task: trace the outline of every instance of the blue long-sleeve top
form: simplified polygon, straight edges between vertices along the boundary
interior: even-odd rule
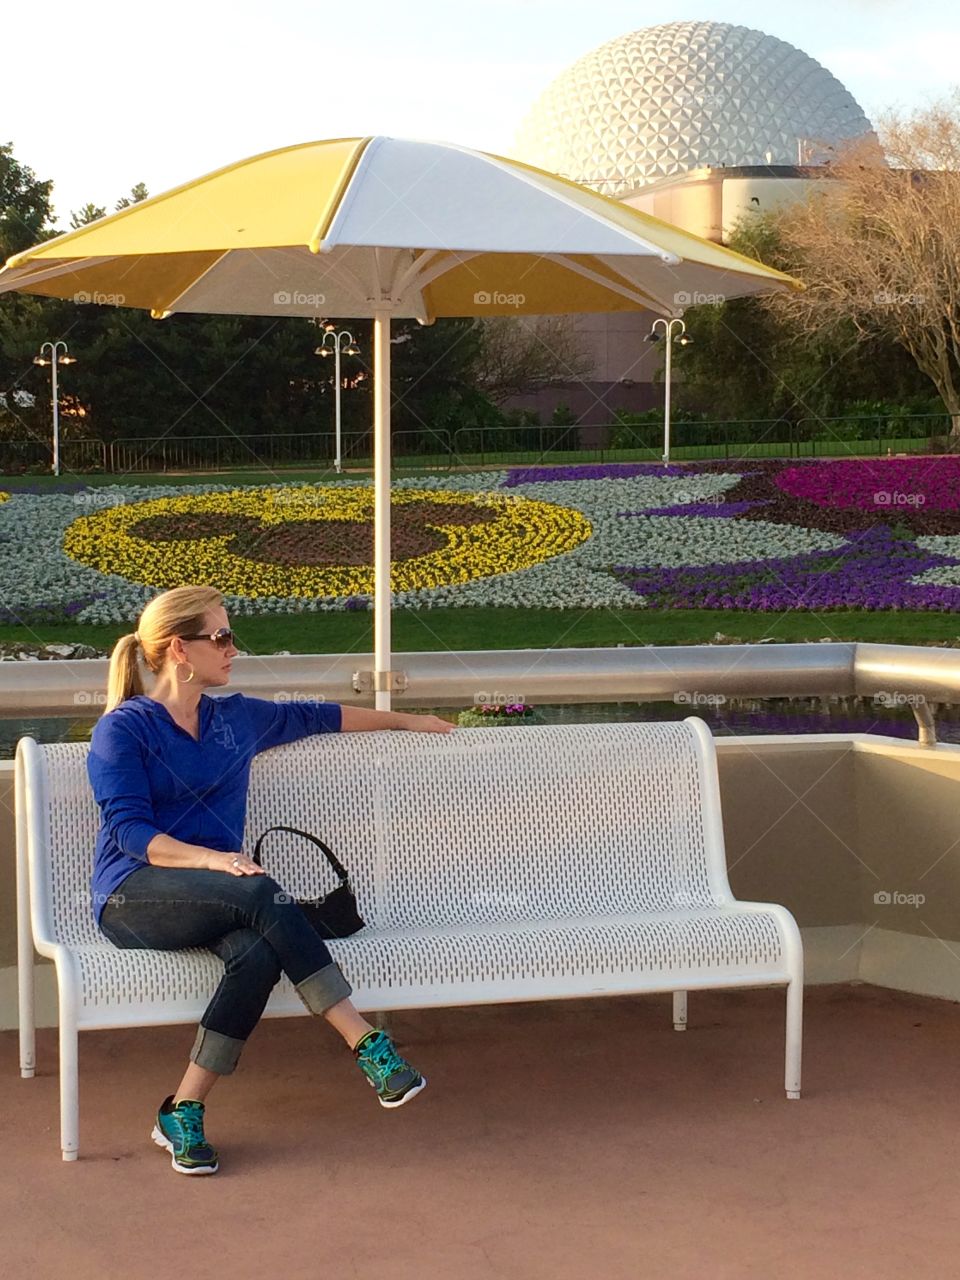
[[[91,887],[95,918],[99,920],[107,900],[131,873],[148,864],[147,847],[156,834],[164,834],[185,842],[225,852],[240,851],[244,830],[251,759],[258,752],[314,734],[341,731],[341,706],[317,701],[279,703],[238,694],[221,697],[200,696],[198,740],[181,728],[162,704],[144,695],[132,697],[101,718],[94,728],[87,764],[88,774],[101,815]]]

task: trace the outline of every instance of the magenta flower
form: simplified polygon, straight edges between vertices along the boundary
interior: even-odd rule
[[[950,456],[837,460],[786,467],[775,476],[774,483],[787,494],[822,507],[874,511],[879,520],[925,511],[960,511],[960,457]]]

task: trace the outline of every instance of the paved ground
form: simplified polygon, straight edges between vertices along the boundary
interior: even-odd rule
[[[204,1180],[179,1177],[148,1138],[154,1106],[173,1088],[194,1033],[187,1027],[90,1033],[81,1036],[82,1158],[71,1166],[59,1160],[55,1033],[40,1035],[38,1078],[18,1079],[15,1033],[0,1034],[2,1167],[0,1171],[0,1275],[41,1280],[168,1280],[172,1277],[277,1280],[323,1277],[369,1280],[761,1280],[949,1277],[960,1273],[957,1142],[960,1063],[960,1006],[860,987],[814,989],[808,993],[804,1099],[788,1103],[781,1092],[783,995],[772,991],[703,994],[690,999],[691,1030],[681,1036],[670,1031],[668,996],[397,1014],[393,1025],[403,1051],[429,1075],[429,1088],[406,1108],[384,1112],[333,1032],[305,1018],[264,1022],[251,1042],[241,1069],[211,1097],[208,1134],[221,1150],[221,1174]]]

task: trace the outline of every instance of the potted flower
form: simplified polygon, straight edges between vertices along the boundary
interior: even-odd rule
[[[463,727],[500,727],[505,726],[539,724],[543,723],[543,717],[532,705],[519,703],[481,703],[459,712],[457,724]]]

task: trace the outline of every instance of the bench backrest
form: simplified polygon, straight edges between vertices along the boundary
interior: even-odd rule
[[[248,853],[262,829],[278,823],[309,829],[328,842],[348,867],[367,923],[382,926],[415,926],[673,910],[729,901],[712,738],[702,722],[693,719],[680,723],[555,726],[465,730],[446,736],[385,732],[316,737],[261,754],[253,762],[245,844]],[[39,890],[48,896],[53,941],[78,942],[97,938],[90,909],[89,877],[98,816],[85,774],[86,744],[59,744],[33,749],[39,778],[46,868]],[[305,896],[328,890],[336,882],[312,845],[275,833],[264,846],[264,865],[293,895]]]

